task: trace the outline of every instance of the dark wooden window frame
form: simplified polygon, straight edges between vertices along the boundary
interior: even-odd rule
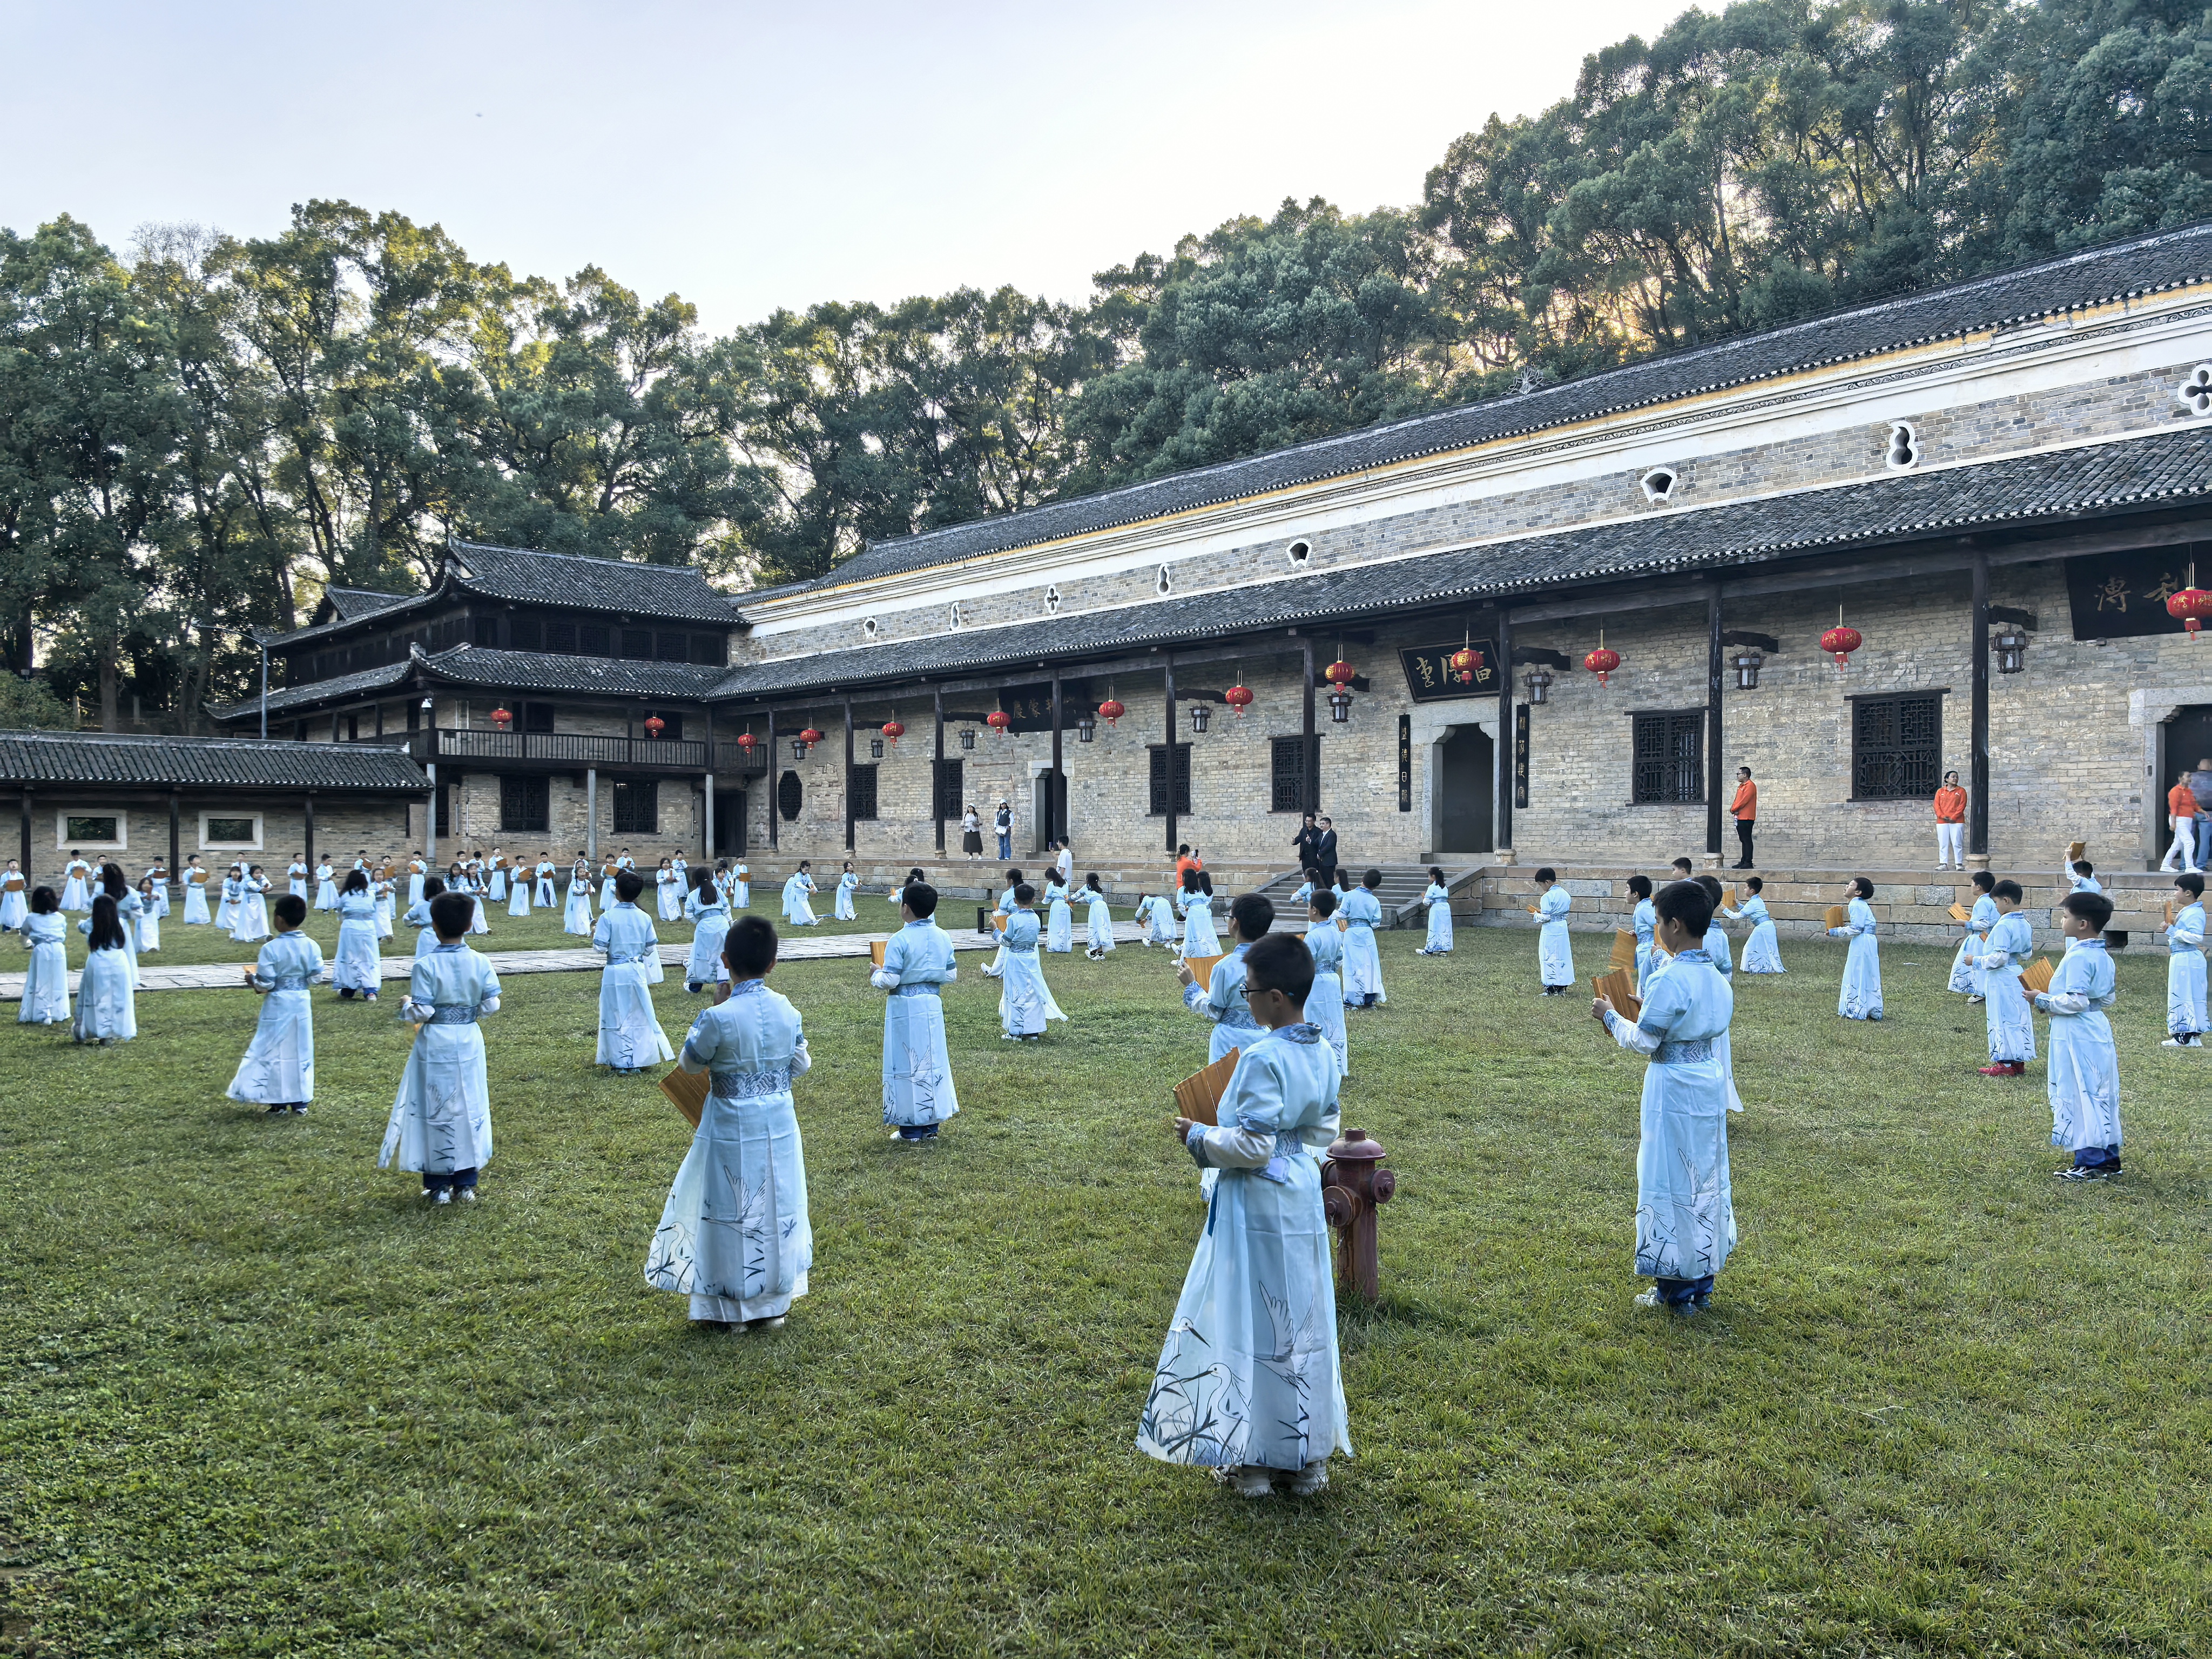
[[[878,766],[871,763],[857,763],[848,768],[848,813],[854,822],[872,822],[878,818]]]
[[[658,819],[658,787],[655,780],[618,780],[614,783],[611,820],[613,834],[618,837],[628,836],[657,836],[659,832]]]
[[[952,757],[935,763],[935,817],[957,823],[964,815],[964,769],[962,758]]]
[[[550,830],[550,779],[546,775],[508,774],[500,778],[501,834],[531,833],[544,834]]]
[[[1270,740],[1271,811],[1277,813],[1301,813],[1306,810],[1304,800],[1304,785],[1303,748],[1304,740],[1301,734],[1273,737]],[[1320,774],[1321,732],[1313,735],[1313,772],[1317,781]]]
[[[1944,769],[1942,746],[1943,702],[1948,686],[1846,695],[1850,717],[1851,803],[1928,802],[1940,785]],[[1887,732],[1868,730],[1881,716],[1869,705],[1918,703],[1928,703],[1927,725],[1908,731],[1903,720],[1893,717]]]
[[[1701,708],[1626,711],[1632,722],[1631,802],[1634,805],[1703,805],[1705,800],[1704,750],[1708,710]]]
[[[1168,812],[1167,780],[1168,776],[1167,744],[1148,745],[1149,784],[1147,817],[1165,817]],[[1175,811],[1179,819],[1191,817],[1191,744],[1179,741],[1173,745],[1175,777]]]

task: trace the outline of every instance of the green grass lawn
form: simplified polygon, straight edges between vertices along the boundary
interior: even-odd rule
[[[1190,1164],[1164,1133],[1167,1087],[1205,1054],[1160,952],[1046,960],[1073,1024],[1037,1046],[998,1041],[994,989],[969,959],[947,1006],[963,1112],[925,1152],[887,1142],[877,1105],[881,1002],[854,962],[793,964],[775,980],[805,1012],[816,1066],[799,1088],[817,1248],[811,1294],[774,1336],[696,1334],[641,1266],[687,1132],[650,1083],[594,1071],[595,976],[518,977],[489,1033],[497,1150],[477,1207],[432,1210],[374,1159],[407,1039],[389,1007],[319,1004],[319,1094],[309,1117],[272,1121],[221,1097],[254,1012],[243,992],[146,995],[136,1043],[105,1052],[11,1024],[0,1036],[7,1132],[0,1516],[5,1639],[38,1654],[1368,1653],[2183,1653],[2212,1644],[2203,1194],[2212,1160],[2203,1059],[2162,1052],[2163,957],[2120,957],[2128,1175],[2110,1184],[2057,1183],[2039,1062],[2024,1083],[1984,1080],[1981,1012],[1942,992],[1947,952],[1885,946],[1890,1020],[1864,1026],[1834,1017],[1838,947],[1785,940],[1786,979],[1738,984],[1734,1174],[1742,1242],[1702,1321],[1630,1310],[1638,1062],[1601,1037],[1582,998],[1540,1000],[1528,933],[1468,929],[1452,958],[1415,958],[1418,933],[1387,936],[1388,1009],[1355,1018],[1344,1119],[1381,1137],[1403,1182],[1383,1218],[1384,1299],[1340,1316],[1355,1459],[1318,1499],[1249,1504],[1131,1449],[1142,1400],[1203,1213]],[[659,998],[672,1036],[690,1007],[672,979]]]

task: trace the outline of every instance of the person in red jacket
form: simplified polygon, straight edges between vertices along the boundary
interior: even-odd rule
[[[1967,798],[1966,793],[1959,784],[1957,772],[1946,772],[1942,784],[1935,795],[1934,806],[1938,834],[1939,859],[1937,869],[1964,869],[1963,842]]]
[[[1741,855],[1735,867],[1738,869],[1753,869],[1753,838],[1756,816],[1757,792],[1749,767],[1740,767],[1737,775],[1738,783],[1729,810],[1735,821]]]

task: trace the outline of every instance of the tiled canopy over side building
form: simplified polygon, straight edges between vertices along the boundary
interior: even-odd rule
[[[1180,839],[1220,861],[1282,866],[1301,806],[1333,815],[1347,862],[1401,862],[1517,848],[1522,860],[1648,861],[1657,848],[1721,849],[1725,782],[1744,763],[1759,778],[1762,859],[1795,865],[1928,863],[1931,794],[1947,769],[1970,783],[1972,848],[2034,869],[2084,837],[2112,865],[2157,860],[2166,784],[2212,748],[2212,658],[2163,607],[2212,535],[2212,227],[2155,236],[1496,400],[872,547],[817,583],[724,599],[690,573],[459,545],[435,592],[402,601],[337,592],[313,626],[278,643],[286,683],[269,699],[271,736],[368,738],[428,714],[447,824],[469,838],[681,843],[896,866],[956,841],[959,810],[1011,799],[1025,852],[1066,826],[1083,865],[1147,867]],[[1840,620],[1863,639],[1841,670],[1820,641]],[[1621,660],[1602,684],[1583,662],[1601,640]],[[1324,671],[1341,658],[1358,676],[1333,700]],[[1465,645],[1482,656],[1470,681],[1446,660]],[[251,702],[222,713],[236,727],[259,718]]]

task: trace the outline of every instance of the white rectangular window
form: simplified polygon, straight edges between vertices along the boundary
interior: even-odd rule
[[[127,816],[118,809],[57,811],[54,850],[123,850],[128,848]]]
[[[264,851],[263,815],[258,813],[226,812],[217,811],[200,813],[198,844],[202,849],[211,851]]]

